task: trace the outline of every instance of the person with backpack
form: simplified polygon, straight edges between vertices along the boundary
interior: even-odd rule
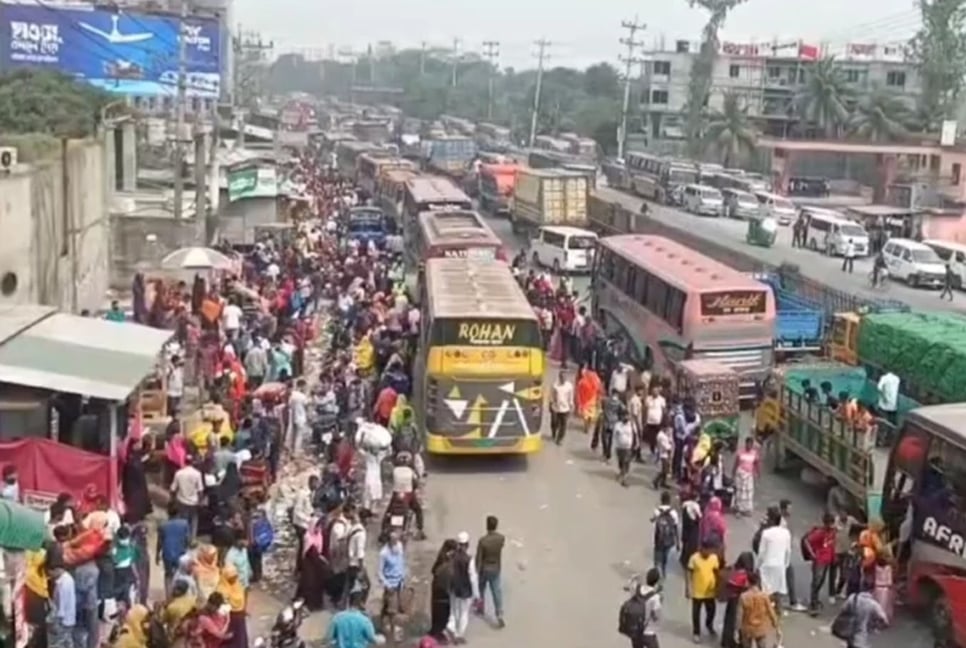
[[[872,591],[873,583],[864,580],[860,585],[860,590],[847,596],[843,605],[831,626],[831,635],[845,642],[847,648],[871,648],[870,633],[876,626],[887,627],[889,623],[886,612],[873,596]]]
[[[672,497],[670,491],[662,491],[660,498],[660,504],[651,517],[651,521],[654,525],[654,538],[653,543],[654,567],[658,569],[662,579],[666,578],[668,558],[672,550],[681,551],[682,546],[680,524],[678,513],[672,508]]]
[[[262,559],[264,554],[271,550],[275,541],[275,535],[274,526],[264,510],[256,508],[251,513],[251,537],[248,543],[248,558],[251,568],[251,584],[255,584],[261,581],[263,573],[263,564]]]
[[[618,632],[631,640],[631,648],[659,648],[658,631],[662,605],[662,600],[660,584],[662,576],[657,567],[649,569],[645,577],[645,584],[637,587],[631,597],[623,603],[619,611]]]
[[[823,517],[823,524],[812,528],[801,540],[801,550],[803,559],[807,562],[811,562],[811,578],[809,612],[812,617],[817,616],[821,608],[820,593],[823,585],[830,575],[831,568],[835,561],[835,544],[836,538],[835,517],[829,513],[825,513]]]

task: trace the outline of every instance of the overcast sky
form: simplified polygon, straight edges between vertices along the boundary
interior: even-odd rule
[[[618,61],[621,21],[635,18],[649,24],[643,38],[650,46],[663,36],[669,46],[679,38],[698,40],[705,13],[688,7],[686,0],[662,0],[658,3],[634,0],[420,0],[235,0],[235,18],[245,29],[255,29],[274,40],[280,52],[300,48],[326,51],[330,45],[364,50],[367,44],[387,40],[402,46],[418,47],[421,40],[437,46],[452,47],[453,37],[459,37],[465,49],[479,51],[483,40],[501,40],[502,65],[524,66],[532,63],[533,41],[542,36],[553,42],[551,63],[582,66],[599,60]],[[912,0],[797,0],[751,0],[733,11],[723,32],[724,40],[738,42],[805,39],[810,42],[826,41],[832,43],[902,41],[914,32],[919,18]]]

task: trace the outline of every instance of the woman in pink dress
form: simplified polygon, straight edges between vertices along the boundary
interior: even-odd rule
[[[887,619],[891,623],[894,615],[895,595],[895,588],[893,574],[893,560],[892,553],[888,548],[884,548],[876,560],[874,571],[874,586],[873,595],[875,599],[882,607],[886,614]]]
[[[750,436],[745,439],[744,447],[736,455],[733,476],[735,492],[734,507],[738,515],[750,516],[753,514],[755,481],[760,476],[760,461],[759,454],[754,438]]]

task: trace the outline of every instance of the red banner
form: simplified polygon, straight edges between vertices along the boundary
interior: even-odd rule
[[[21,495],[24,504],[38,508],[44,508],[62,492],[70,493],[75,499],[81,499],[86,489],[93,484],[97,493],[107,496],[109,501],[114,501],[117,489],[111,482],[111,462],[108,457],[85,451],[47,439],[32,438],[0,444],[0,465],[14,465],[17,469]]]

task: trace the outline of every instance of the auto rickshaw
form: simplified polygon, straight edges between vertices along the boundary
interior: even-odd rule
[[[702,422],[701,432],[708,435],[712,441],[722,441],[730,451],[736,449],[740,435],[739,424],[740,411],[739,388],[739,375],[731,368],[718,362],[704,359],[686,359],[677,364],[676,381],[678,391],[684,399],[692,399]]]
[[[777,222],[774,218],[768,217],[753,217],[748,220],[748,227],[746,235],[746,242],[752,245],[768,248],[773,246],[777,238],[778,226]]]

